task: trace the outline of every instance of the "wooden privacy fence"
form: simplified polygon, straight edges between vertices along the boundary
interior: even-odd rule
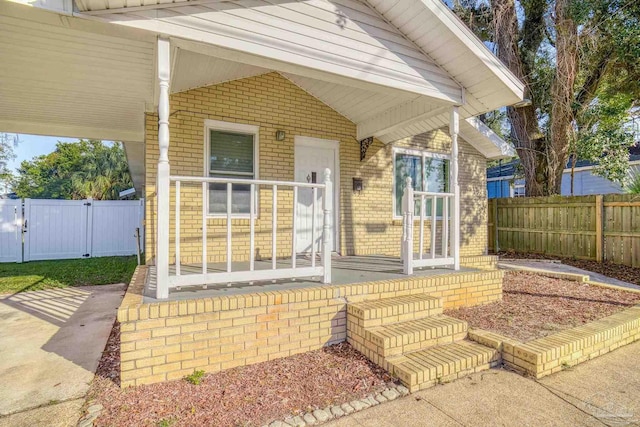
[[[535,253],[611,262],[640,268],[640,195],[609,195],[577,196],[567,197],[559,196],[545,197],[489,199],[489,251],[509,251]]]

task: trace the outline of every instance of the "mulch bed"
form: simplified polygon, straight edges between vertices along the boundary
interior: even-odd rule
[[[388,373],[372,363],[346,343],[342,343],[311,352],[249,366],[236,368],[213,374],[207,374],[199,385],[193,385],[184,380],[180,380],[120,390],[119,325],[116,321],[100,363],[88,398],[103,405],[104,409],[94,425],[101,426],[217,426],[261,426],[277,419],[281,420],[288,415],[348,402],[382,390],[393,380]]]
[[[468,322],[469,326],[496,332],[524,342],[545,336],[608,316],[640,302],[640,294],[610,289],[567,280],[550,278],[530,273],[508,272],[505,277],[503,285],[503,301],[480,306],[468,307],[452,310],[447,310],[445,314]]]
[[[542,254],[506,252],[500,252],[496,254],[502,258],[509,259],[524,259],[553,260],[559,260],[565,264],[604,275],[613,278],[640,286],[640,268],[635,268],[623,265],[606,262],[598,263],[600,262],[589,260],[584,260],[546,255]]]

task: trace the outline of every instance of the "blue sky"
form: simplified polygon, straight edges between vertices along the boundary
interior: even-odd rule
[[[44,136],[34,135],[18,134],[19,143],[14,149],[15,154],[17,155],[16,159],[9,162],[9,167],[15,171],[23,160],[31,160],[33,157],[53,152],[58,141],[70,142],[77,141],[77,138],[67,138]]]

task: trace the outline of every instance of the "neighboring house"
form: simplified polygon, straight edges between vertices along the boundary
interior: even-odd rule
[[[525,197],[525,181],[522,177],[522,172],[518,170],[519,160],[508,161],[487,169],[487,190],[488,198]],[[593,174],[594,163],[588,161],[580,160],[575,164],[574,172],[573,195],[585,195],[600,194],[623,193],[624,189],[619,184],[597,175]],[[568,163],[568,167],[564,170],[561,185],[561,195],[571,195],[571,165]],[[629,162],[631,171],[640,171],[640,149],[633,146],[630,152]]]
[[[320,0],[273,2],[250,1],[225,2],[77,0],[73,12],[65,1],[57,5],[64,14],[0,2],[0,17],[11,24],[12,42],[0,45],[7,66],[0,91],[0,127],[9,132],[53,134],[123,141],[135,185],[146,199],[148,279],[135,279],[119,314],[125,332],[136,330],[135,322],[208,312],[209,334],[225,327],[218,311],[240,310],[252,327],[236,327],[225,335],[243,346],[225,360],[171,363],[162,356],[134,365],[130,357],[140,357],[130,346],[122,350],[123,385],[177,378],[195,367],[213,370],[280,357],[348,338],[346,301],[414,294],[421,289],[447,307],[484,303],[500,298],[502,274],[487,253],[486,161],[514,156],[508,145],[473,116],[522,101],[523,85],[440,0]],[[287,290],[312,277],[317,284],[334,284],[334,292],[323,288],[257,295],[255,300],[237,302],[233,295],[249,292],[255,282],[285,281]],[[213,298],[182,305],[162,302],[208,294],[200,287],[245,283],[224,301]],[[315,315],[293,306],[275,307],[283,302],[319,300]],[[313,324],[303,331],[281,316],[281,312]],[[215,345],[217,353],[231,350],[211,337],[196,353]],[[279,337],[261,340],[255,331],[263,327]],[[168,329],[158,335],[191,333],[184,326]],[[156,333],[122,337],[147,342]],[[413,273],[414,267],[450,267]],[[138,286],[147,287],[144,300]],[[332,266],[332,253],[341,255]],[[446,278],[424,279],[428,274]],[[252,306],[251,316],[241,310]],[[192,348],[184,358],[195,357]]]

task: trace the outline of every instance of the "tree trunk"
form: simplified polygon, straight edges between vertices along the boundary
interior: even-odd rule
[[[556,47],[556,58],[557,66],[551,90],[551,97],[553,102],[550,121],[550,138],[540,131],[535,104],[520,108],[508,107],[507,112],[515,147],[521,161],[525,178],[527,196],[546,196],[560,193],[562,176],[567,161],[572,131],[574,86],[577,66],[577,28],[569,13],[570,0],[556,0],[555,7]],[[529,75],[544,32],[544,24],[545,0],[532,0],[523,4],[525,11],[525,20],[523,26],[523,35],[519,31],[515,0],[491,0],[493,15],[495,40],[497,47],[497,55],[505,64],[525,85],[525,98],[532,99]]]
[[[570,15],[569,8],[570,0],[556,0],[555,9],[556,47],[556,71],[551,89],[551,97],[553,101],[551,116],[551,142],[547,160],[549,172],[549,194],[559,194],[561,190],[562,175],[567,163],[572,134],[574,89],[578,61],[577,48],[577,27]]]
[[[547,190],[545,185],[548,179],[546,164],[546,141],[539,128],[534,105],[519,108],[507,107],[507,113],[511,126],[512,138],[523,168],[526,186],[525,190],[526,196],[536,196],[545,195]],[[518,47],[519,35],[516,11],[514,0],[491,0],[491,6],[493,11],[495,40],[497,47],[497,55],[505,64],[525,85],[525,98],[530,98],[530,82],[528,76],[524,71],[526,67],[522,60],[523,56],[528,57],[531,52],[521,55]]]

